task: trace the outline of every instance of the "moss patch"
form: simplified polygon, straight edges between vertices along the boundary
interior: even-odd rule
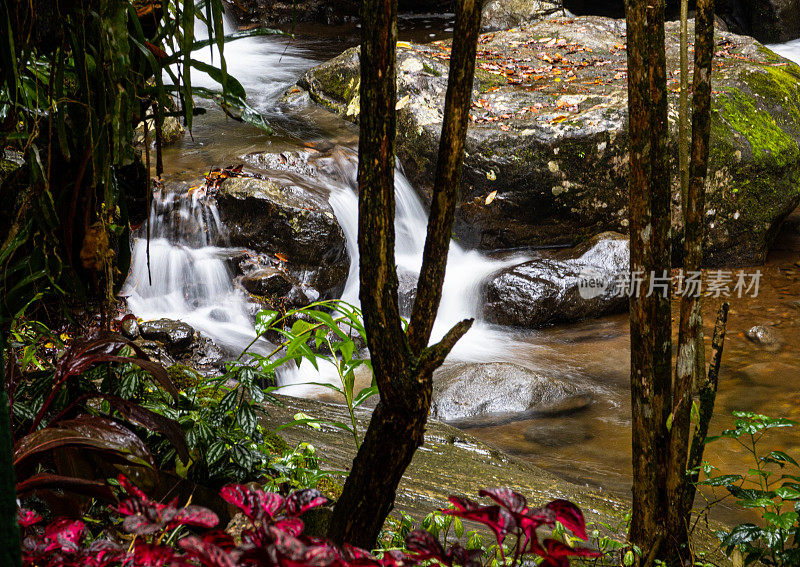
[[[730,88],[727,93],[717,98],[718,109],[721,117],[735,130],[745,137],[749,142],[753,156],[756,160],[771,159],[780,167],[797,160],[800,155],[797,142],[778,125],[773,117],[764,110],[755,106],[753,99],[737,88]]]

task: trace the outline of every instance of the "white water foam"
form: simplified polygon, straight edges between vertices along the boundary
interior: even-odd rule
[[[241,351],[255,337],[252,313],[255,309],[244,294],[235,288],[226,262],[235,252],[229,248],[214,204],[196,194],[157,193],[154,197],[150,216],[151,232],[148,270],[147,241],[143,228],[135,238],[131,271],[123,292],[133,313],[144,319],[168,318],[184,321],[233,352]],[[450,249],[442,299],[432,338],[438,341],[451,326],[464,318],[475,317],[477,321],[451,354],[451,360],[513,360],[512,335],[480,322],[482,282],[492,273],[525,260],[521,257],[494,260],[478,252],[465,250],[453,242]],[[260,112],[275,107],[276,98],[315,62],[304,57],[302,51],[275,38],[259,37],[240,39],[225,46],[225,53],[229,72],[240,80],[248,93],[248,99]],[[351,266],[343,297],[348,302],[358,305],[357,190],[357,157],[353,151],[338,147],[333,151],[334,173],[324,180],[330,203],[346,237]],[[402,272],[415,275],[419,273],[427,228],[427,214],[418,196],[400,170],[395,175],[396,209],[396,263]],[[338,378],[332,368],[316,371],[307,364],[298,369],[286,369],[278,375],[282,385],[314,381],[336,382]],[[209,77],[194,72],[193,83],[211,88],[218,87]],[[204,49],[196,57],[211,63],[211,50]],[[300,395],[305,390],[296,387],[289,392]],[[262,353],[269,345],[261,344],[256,346]],[[233,31],[233,26],[226,22],[226,31]]]

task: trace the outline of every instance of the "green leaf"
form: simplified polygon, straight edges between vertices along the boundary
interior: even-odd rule
[[[790,486],[785,485],[775,490],[776,495],[781,498],[785,500],[800,500],[800,491],[795,488]]]
[[[728,486],[742,480],[744,478],[740,475],[722,475],[708,479],[697,483],[700,484],[710,486]]]
[[[762,529],[752,523],[738,524],[734,529],[723,538],[721,544],[726,547],[731,548],[742,544],[751,542],[760,538],[762,534]]]
[[[698,426],[700,422],[699,407],[697,400],[693,400],[692,403],[690,413],[690,422]]]
[[[782,514],[777,514],[773,512],[765,512],[762,517],[765,520],[771,524],[784,530],[789,530],[797,521],[800,516],[797,512],[789,512]]]
[[[278,311],[262,310],[257,313],[255,327],[256,331],[259,335],[263,334],[269,330],[274,322],[278,319],[279,315]]]
[[[353,402],[354,407],[357,407],[371,397],[379,394],[379,390],[377,386],[370,386],[363,389],[358,393]]]
[[[766,462],[779,464],[782,468],[785,463],[790,463],[796,466],[799,466],[796,460],[783,451],[773,451],[760,459],[765,462]]]
[[[257,418],[251,405],[247,403],[241,405],[237,412],[237,420],[242,430],[246,435],[251,436],[255,433],[257,425]]]
[[[233,446],[231,455],[234,462],[235,463],[247,471],[251,470],[255,461],[252,452],[247,448],[239,444]]]
[[[226,444],[223,440],[218,440],[211,444],[208,449],[206,455],[207,464],[211,465],[219,461],[226,452],[227,451]]]

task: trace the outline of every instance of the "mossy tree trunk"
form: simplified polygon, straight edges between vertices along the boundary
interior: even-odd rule
[[[368,549],[373,548],[380,530],[393,505],[397,487],[417,448],[422,445],[431,401],[433,371],[440,366],[458,339],[470,328],[471,320],[462,321],[450,330],[438,344],[427,346],[440,300],[454,215],[472,91],[482,0],[462,0],[458,2],[439,155],[422,269],[408,332],[404,334],[398,307],[398,283],[394,255],[394,150],[396,89],[395,70],[397,31],[397,0],[365,0],[362,5],[361,80],[360,86],[359,201],[360,298],[375,379],[379,387],[380,399],[341,495],[335,507],[328,535],[337,544],[347,543]]]

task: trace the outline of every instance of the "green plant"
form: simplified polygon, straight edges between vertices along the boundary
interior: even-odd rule
[[[355,372],[362,364],[372,371],[370,359],[358,357],[356,339],[367,343],[361,312],[357,307],[340,300],[327,300],[314,303],[308,306],[280,313],[272,310],[262,310],[257,314],[256,325],[257,336],[245,351],[263,375],[274,378],[276,369],[293,361],[299,368],[305,359],[318,371],[320,362],[330,365],[335,369],[340,385],[310,381],[305,383],[331,389],[341,395],[347,407],[351,423],[331,422],[335,426],[349,432],[353,437],[356,449],[360,446],[355,409],[371,397],[379,393],[376,383],[355,392]],[[247,350],[264,335],[281,337],[278,345],[266,357]],[[312,423],[319,420],[308,417],[302,417],[285,426],[303,423]]]
[[[795,426],[797,422],[783,418],[774,418],[752,412],[734,411],[734,428],[723,431],[719,436],[709,437],[708,442],[729,439],[743,447],[752,458],[754,466],[744,474],[711,475],[716,468],[706,462],[703,471],[709,478],[698,484],[713,487],[723,487],[735,498],[738,506],[757,511],[761,516],[763,522],[761,526],[751,523],[741,523],[729,531],[718,532],[722,546],[729,556],[737,552],[741,554],[745,565],[757,561],[769,565],[796,565],[800,564],[800,485],[800,466],[794,458],[782,451],[761,452],[760,443],[764,435],[771,429]]]

